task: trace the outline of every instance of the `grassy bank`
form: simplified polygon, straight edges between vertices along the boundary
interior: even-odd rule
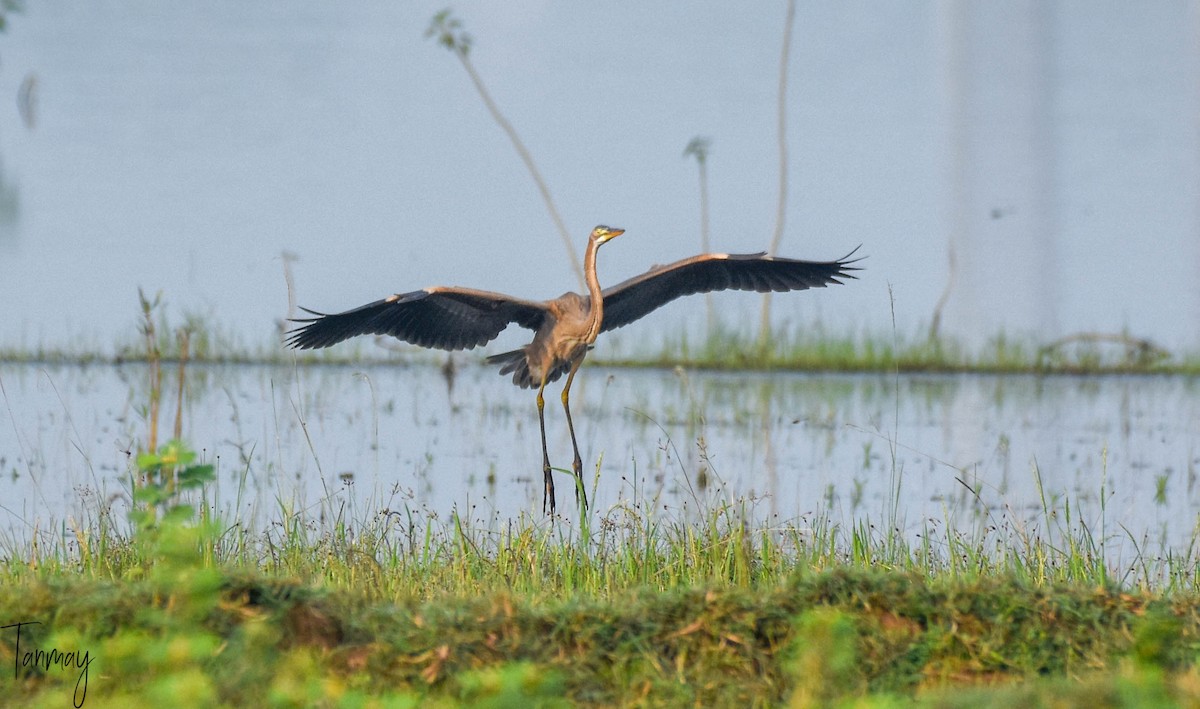
[[[206,493],[214,470],[186,447],[174,441],[137,457],[129,514],[118,514],[115,501],[36,535],[34,543],[5,548],[0,576],[0,669],[5,699],[25,706],[245,706],[622,706],[971,707],[1033,702],[1049,706],[1193,706],[1200,701],[1200,575],[1193,559],[1134,559],[1127,568],[1111,569],[1088,527],[1071,523],[1068,504],[1045,511],[1040,533],[988,524],[961,530],[932,522],[915,537],[866,521],[848,529],[818,518],[757,522],[743,500],[690,511],[633,503],[570,520],[531,516],[475,522],[416,509],[359,509],[351,519],[340,506],[295,513],[281,502],[278,519],[263,530],[212,516]]]
[[[764,342],[746,328],[719,324],[702,336],[682,331],[628,341],[623,333],[606,334],[587,362],[622,367],[687,367],[696,369],[867,372],[950,372],[1076,374],[1200,374],[1200,352],[1170,352],[1130,333],[1079,333],[1051,341],[1040,341],[1032,337],[1000,333],[978,346],[971,347],[950,336],[930,337],[926,332],[852,333],[832,331],[821,326],[779,329]],[[108,347],[92,345],[80,350],[36,346],[0,348],[0,362],[83,364],[117,363],[149,360],[148,337],[159,360],[247,364],[299,364],[445,363],[448,355],[403,344],[391,338],[359,338],[331,349],[298,352],[282,347],[285,325],[281,322],[278,339],[248,345],[218,325],[198,317],[186,317],[182,323],[172,323],[163,312],[162,303],[143,299],[142,336],[121,340]],[[467,353],[454,356],[458,364],[482,360],[482,355]]]
[[[1192,549],[1164,558],[1137,557],[1114,569],[1104,554],[1107,541],[1073,518],[1070,500],[1045,500],[1037,523],[1012,526],[1002,517],[971,518],[968,529],[931,519],[918,531],[863,520],[846,527],[822,517],[762,520],[749,500],[731,500],[701,509],[665,509],[659,501],[626,500],[613,508],[551,519],[539,515],[479,520],[424,509],[334,505],[332,496],[313,509],[276,499],[274,519],[264,527],[213,512],[214,466],[179,441],[188,362],[221,359],[194,329],[170,329],[153,317],[154,304],[144,303],[143,343],[121,357],[147,360],[146,437],[130,464],[127,490],[105,501],[93,496],[78,518],[32,521],[28,541],[0,543],[0,699],[19,706],[667,706],[921,707],[1036,706],[1139,707],[1200,706],[1200,569]],[[898,370],[900,348],[884,356],[868,345],[825,339],[822,369],[852,368],[856,356]],[[712,339],[699,354],[682,343],[668,349],[716,368],[741,349]],[[177,406],[173,441],[159,445],[164,390]],[[804,348],[793,342],[790,350],[764,350],[763,367],[783,367]],[[1026,362],[1032,353],[1004,343],[993,355]]]
[[[998,532],[946,533],[910,546],[898,534],[797,524],[751,527],[737,506],[717,508],[687,521],[639,509],[611,512],[587,528],[532,517],[479,529],[406,511],[377,511],[366,520],[284,518],[261,534],[193,513],[185,497],[151,485],[164,494],[125,524],[112,520],[63,530],[31,548],[9,549],[0,576],[0,620],[25,626],[5,629],[0,654],[5,701],[27,706],[152,706],[168,702],[173,706],[511,706],[624,705],[936,707],[1008,706],[1027,700],[1050,706],[1193,706],[1200,701],[1200,601],[1194,579],[1165,588],[1119,586],[1082,535],[1062,547],[1003,546]],[[79,660],[23,667],[30,650],[87,653],[86,678]]]
[[[951,372],[1065,374],[1146,373],[1200,374],[1200,356],[1170,353],[1151,342],[1126,333],[1081,333],[1048,342],[1000,333],[978,347],[970,347],[949,336],[931,337],[923,333],[898,333],[857,335],[827,331],[823,328],[779,331],[766,341],[760,341],[745,330],[718,327],[696,341],[683,334],[667,337],[658,353],[643,352],[633,356],[605,360],[602,352],[596,357],[607,364],[631,366],[683,366],[714,369],[797,370],[853,372]]]

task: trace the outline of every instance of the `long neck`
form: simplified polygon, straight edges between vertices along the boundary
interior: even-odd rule
[[[588,340],[589,344],[594,341],[599,332],[602,323],[603,313],[603,296],[596,270],[596,258],[600,243],[595,239],[589,239],[584,258],[584,270],[587,288],[590,296],[588,318]]]

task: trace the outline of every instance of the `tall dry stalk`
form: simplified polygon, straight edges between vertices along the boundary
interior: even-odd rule
[[[694,157],[697,161],[699,173],[700,208],[700,226],[701,248],[703,253],[711,252],[709,233],[708,187],[707,182],[707,159],[711,142],[708,138],[697,136],[689,142],[683,153],[684,157]],[[707,328],[710,336],[714,331],[715,327],[715,313],[711,293],[705,293],[706,315]]]
[[[437,38],[438,43],[450,50],[460,61],[492,117],[509,138],[533,179],[567,251],[581,288],[586,289],[586,283],[578,254],[573,242],[546,184],[535,164],[532,156],[513,127],[501,112],[469,58],[469,52],[473,42],[472,37],[463,30],[461,21],[453,16],[448,8],[435,14],[424,36]]]
[[[157,451],[159,408],[160,410],[162,379],[161,362],[161,353],[158,345],[156,327],[154,321],[154,311],[160,302],[161,295],[156,295],[153,301],[148,300],[139,286],[138,294],[143,316],[142,330],[146,343],[146,355],[149,372],[148,431],[147,452]]]
[[[787,169],[788,165],[788,156],[786,136],[786,101],[788,81],[788,67],[795,11],[795,0],[788,0],[780,62],[778,86],[777,121],[777,143],[779,162],[778,198],[774,233],[768,251],[768,255],[775,255],[781,243],[784,230],[788,187]],[[766,349],[770,328],[770,314],[771,292],[764,294],[762,306],[759,339],[760,347]]]
[[[927,340],[936,346],[939,341],[943,312],[949,301],[958,277],[957,243],[960,236],[967,231],[968,220],[964,206],[967,202],[966,187],[968,167],[965,93],[966,89],[966,64],[968,57],[964,11],[960,3],[947,1],[939,4],[939,30],[942,36],[940,44],[947,54],[941,59],[944,67],[943,86],[946,108],[951,117],[947,139],[948,157],[946,174],[951,197],[948,201],[947,268],[947,281],[933,309]]]
[[[179,353],[177,387],[177,406],[172,437],[176,440],[182,440],[182,410],[184,405],[185,385],[185,371],[190,351],[190,337],[191,331],[185,327],[177,332],[177,338],[179,345]]]

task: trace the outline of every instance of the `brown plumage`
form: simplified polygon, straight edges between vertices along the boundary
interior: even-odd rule
[[[561,395],[574,450],[573,469],[577,479],[576,494],[586,507],[581,461],[569,406],[569,392],[573,377],[599,333],[625,326],[680,296],[722,290],[739,290],[763,292],[800,290],[840,283],[839,278],[854,278],[851,254],[836,261],[818,262],[787,259],[758,254],[702,254],[660,267],[601,291],[596,270],[597,248],[624,231],[599,225],[590,234],[584,260],[588,296],[569,292],[551,301],[525,300],[498,293],[458,287],[435,287],[399,294],[342,313],[326,314],[304,309],[316,317],[294,320],[301,325],[287,334],[287,346],[302,349],[327,347],[354,336],[366,334],[389,335],[412,344],[447,350],[467,349],[486,344],[512,323],[536,332],[531,342],[520,349],[488,357],[487,362],[500,365],[500,374],[512,374],[513,382],[524,388],[536,388],[543,453],[544,511],[555,512],[555,497],[545,433],[543,392],[546,384],[568,374]]]

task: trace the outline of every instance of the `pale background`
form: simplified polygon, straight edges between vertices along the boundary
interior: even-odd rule
[[[337,311],[395,292],[436,284],[468,285],[542,299],[577,287],[564,249],[526,171],[453,55],[422,36],[440,3],[37,2],[10,18],[0,46],[0,347],[108,348],[136,336],[138,286],[163,293],[173,313],[196,313],[249,346],[272,347],[288,307],[282,253],[291,252],[299,304]],[[819,293],[776,298],[776,324],[890,337],[893,316],[902,335],[925,328],[946,281],[948,244],[956,244],[960,266],[943,325],[947,332],[977,344],[1003,330],[1045,339],[1082,331],[1127,331],[1176,350],[1196,348],[1200,290],[1200,12],[1195,2],[798,3],[787,97],[790,190],[782,255],[826,260],[860,245],[868,258],[860,282]],[[596,222],[628,229],[600,255],[604,284],[699,251],[698,167],[681,152],[695,135],[709,137],[712,241],[716,250],[742,252],[766,249],[773,229],[777,190],[776,89],[786,3],[522,3],[459,2],[454,9],[476,41],[470,58],[539,163],[579,248]],[[701,299],[663,309],[607,347],[627,347],[703,322]],[[756,322],[758,297],[726,294],[716,301],[727,322]],[[17,113],[19,85],[35,76],[31,128]]]

